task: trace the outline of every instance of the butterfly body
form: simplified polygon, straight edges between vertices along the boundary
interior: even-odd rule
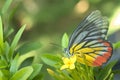
[[[112,45],[106,40],[105,39],[108,29],[108,22],[107,18],[102,16],[100,12],[101,11],[95,10],[97,11],[94,11],[84,19],[74,31],[69,40],[68,49],[67,47],[66,52],[69,56],[76,55],[77,57],[77,61],[83,64],[85,64],[89,66],[100,66],[108,60],[112,54]]]

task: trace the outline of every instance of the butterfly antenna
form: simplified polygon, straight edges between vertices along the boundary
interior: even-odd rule
[[[65,52],[66,48],[64,50],[61,45],[53,43],[51,43],[49,44],[53,45],[59,49],[63,51],[61,52]]]
[[[61,49],[63,47],[61,45],[53,43],[50,43],[50,44],[55,46],[56,47]]]

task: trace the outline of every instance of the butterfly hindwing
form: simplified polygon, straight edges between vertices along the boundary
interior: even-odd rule
[[[69,40],[69,44],[66,52],[67,52],[71,55],[77,54],[76,55],[78,56],[77,60],[81,63],[89,65],[90,66],[100,66],[108,60],[111,55],[112,51],[112,47],[110,43],[107,41],[105,39],[108,29],[108,22],[107,18],[102,16],[100,12],[101,11],[95,10],[97,11],[92,12],[89,16],[84,19],[75,30],[71,36]],[[86,63],[84,61],[82,55],[84,55],[86,60]]]
[[[79,44],[73,45],[70,49],[70,53],[76,54],[78,58],[77,58],[79,62],[85,64],[84,60],[82,55],[84,55],[86,59],[87,63],[87,65],[92,66],[100,66],[108,60],[111,55],[112,51],[112,49],[111,45],[108,41],[104,40],[91,40],[93,41],[89,41],[83,42]]]

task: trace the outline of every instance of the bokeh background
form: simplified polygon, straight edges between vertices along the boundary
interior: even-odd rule
[[[35,51],[36,55],[37,54],[35,59],[34,62],[42,63],[41,59],[40,58],[41,55],[47,53],[57,55],[55,54],[60,54],[62,53],[61,44],[61,40],[62,36],[65,32],[69,35],[71,34],[74,29],[75,29],[82,19],[86,16],[91,12],[95,10],[100,10],[103,15],[107,17],[108,17],[109,22],[109,26],[108,39],[113,43],[114,43],[120,40],[119,33],[120,35],[120,1],[118,0],[13,0],[11,4],[5,17],[9,17],[9,20],[4,19],[4,23],[9,23],[9,25],[7,26],[11,27],[17,32],[21,25],[26,24],[27,26],[20,41],[20,44],[24,43],[22,42],[35,41],[39,41],[41,44],[41,46],[39,50]],[[48,74],[46,70],[46,69],[48,66],[44,64],[41,73],[44,77],[44,80],[52,80]],[[113,60],[116,58],[120,58],[118,53],[120,52],[119,50],[115,50],[114,53],[114,57],[111,59]],[[6,0],[0,0],[0,9],[2,8]],[[114,68],[118,68],[119,67],[119,63],[118,62],[117,67]]]

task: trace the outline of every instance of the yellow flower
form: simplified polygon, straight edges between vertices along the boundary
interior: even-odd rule
[[[71,69],[74,69],[75,68],[75,64],[74,64],[76,61],[76,55],[72,56],[69,58],[62,57],[64,58],[62,58],[64,65],[61,65],[63,66],[59,69],[62,70],[67,68]]]

